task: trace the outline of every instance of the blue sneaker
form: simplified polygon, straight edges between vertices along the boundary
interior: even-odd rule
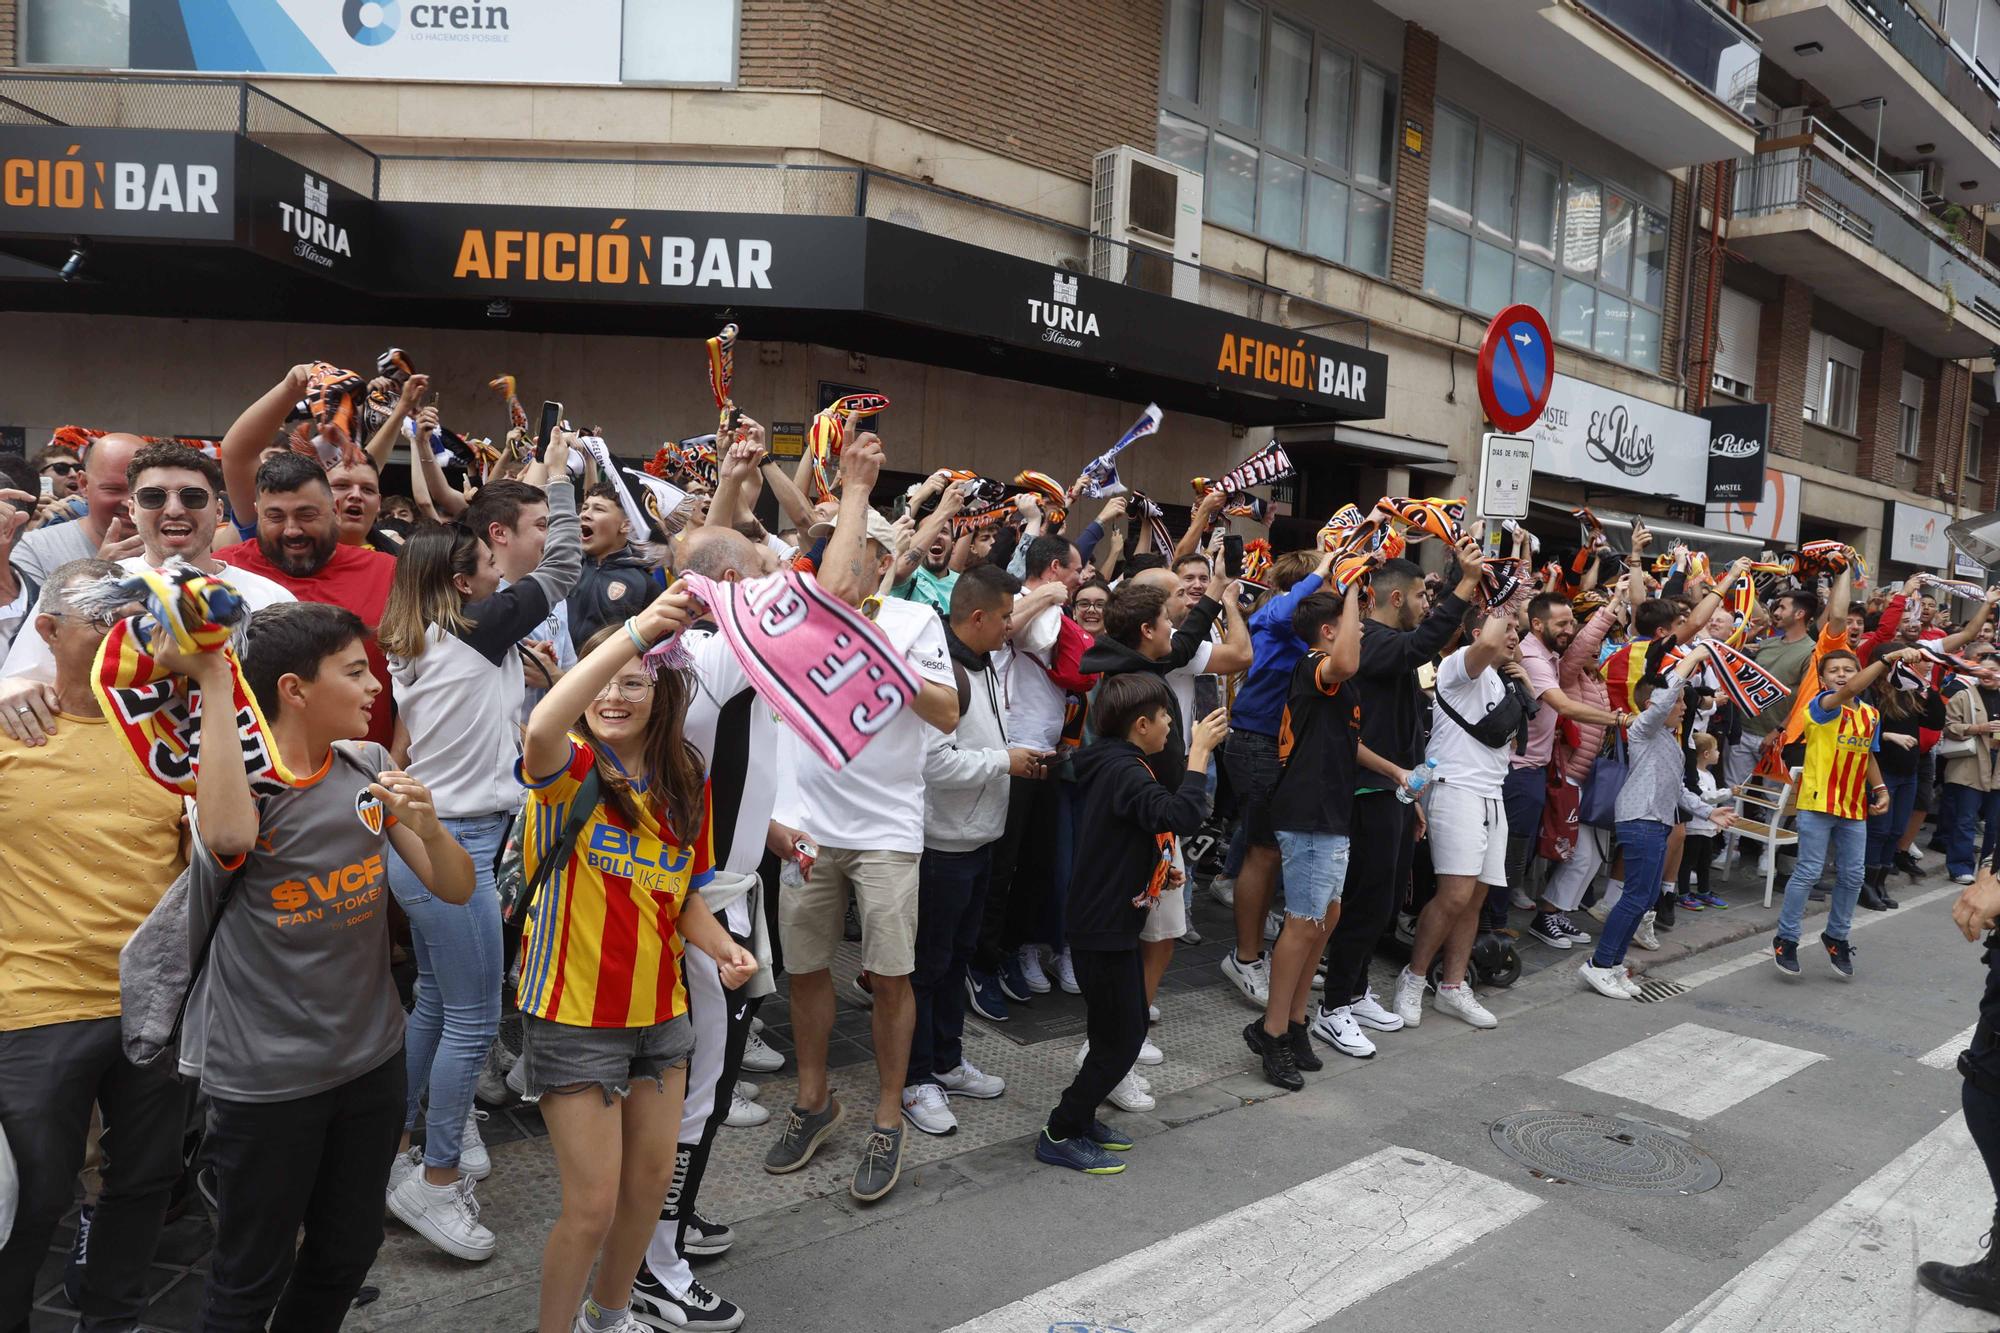
[[[1126,1164],[1114,1157],[1098,1144],[1082,1137],[1060,1140],[1052,1139],[1046,1127],[1036,1136],[1035,1157],[1040,1162],[1067,1168],[1091,1175],[1108,1175],[1120,1173],[1126,1169]]]
[[[970,1006],[976,1014],[990,1021],[997,1022],[1007,1022],[1009,1017],[1006,999],[995,977],[969,969],[965,978],[965,985]]]
[[[1133,1145],[1133,1141],[1121,1132],[1110,1127],[1100,1120],[1094,1120],[1087,1136],[1089,1140],[1099,1147],[1111,1152],[1127,1152]]]
[[[998,986],[1008,1000],[1023,1003],[1030,1003],[1033,993],[1027,982],[1025,974],[1017,957],[1008,957],[1001,965],[997,975]]]

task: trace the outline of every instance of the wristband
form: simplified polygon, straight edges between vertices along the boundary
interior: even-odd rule
[[[626,618],[623,628],[639,654],[643,655],[650,650],[650,646],[643,639],[636,628],[636,618]]]

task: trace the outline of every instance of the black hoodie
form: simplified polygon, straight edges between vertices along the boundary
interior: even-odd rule
[[[585,555],[581,575],[566,599],[570,637],[575,654],[580,658],[589,639],[606,625],[620,623],[648,605],[661,590],[650,568],[636,550],[629,546],[609,554],[601,561]]]
[[[1149,909],[1133,905],[1133,899],[1144,892],[1161,860],[1157,835],[1165,832],[1187,837],[1198,831],[1207,812],[1207,774],[1185,770],[1177,790],[1170,790],[1155,778],[1144,753],[1127,739],[1102,739],[1075,752],[1069,763],[1078,786],[1077,839],[1066,912],[1068,943],[1077,948],[1096,950],[1134,950]]]
[[[1205,596],[1192,608],[1172,637],[1169,655],[1156,661],[1108,636],[1097,638],[1081,659],[1080,671],[1105,678],[1139,672],[1164,677],[1186,665],[1209,637],[1211,627],[1222,610],[1219,603]],[[1180,717],[1177,698],[1170,710],[1172,724],[1164,750],[1146,762],[1169,790],[1177,789],[1185,770],[1187,732],[1194,720]],[[1095,739],[1094,733],[1086,732],[1089,739]]]

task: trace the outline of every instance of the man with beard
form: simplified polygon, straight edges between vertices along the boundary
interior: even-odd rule
[[[655,597],[660,590],[643,558],[628,542],[629,525],[615,486],[602,480],[588,490],[578,512],[585,559],[582,575],[567,599],[567,619],[573,647],[579,649],[601,628],[636,614]]]
[[[223,548],[213,554],[223,564],[267,578],[291,592],[298,600],[344,607],[358,615],[371,632],[365,646],[371,671],[384,686],[371,700],[368,740],[386,746],[393,738],[392,693],[385,659],[372,633],[386,604],[396,565],[392,555],[339,543],[331,487],[319,464],[293,452],[273,456],[255,471],[255,539]]]
[[[131,514],[143,549],[117,563],[130,573],[158,570],[176,557],[206,573],[223,575],[253,612],[269,605],[295,600],[292,593],[276,582],[245,570],[225,570],[210,552],[219,516],[222,475],[216,462],[179,444],[163,443],[142,448],[127,468]],[[55,727],[55,656],[42,636],[22,633],[15,640],[0,671],[0,724],[13,738],[38,746]]]
[[[1547,771],[1552,758],[1558,716],[1599,726],[1624,725],[1628,717],[1567,696],[1560,686],[1560,659],[1576,636],[1577,620],[1570,602],[1559,596],[1545,592],[1530,601],[1527,612],[1529,633],[1520,640],[1519,667],[1531,695],[1543,704],[1528,724],[1526,749],[1513,755],[1502,793],[1508,821],[1507,880],[1518,901],[1525,899],[1528,874],[1538,837],[1547,790]],[[1529,930],[1536,938],[1562,951],[1591,940],[1544,896],[1533,901],[1537,914]]]
[[[140,545],[126,505],[128,487],[127,472],[131,460],[146,444],[137,435],[114,433],[102,436],[91,445],[85,460],[83,497],[88,508],[82,519],[39,527],[21,537],[13,552],[12,562],[31,579],[44,583],[56,567],[75,559],[94,558],[116,561],[138,553]]]

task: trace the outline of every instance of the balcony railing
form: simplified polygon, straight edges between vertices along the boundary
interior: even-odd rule
[[[1848,0],[1852,7],[1876,26],[1919,74],[1984,135],[2000,143],[1995,124],[2000,121],[2000,88],[1969,62],[1906,0]]]
[[[1748,121],[1753,111],[1760,63],[1760,42],[1755,33],[1705,0],[1576,0],[1579,4]]]
[[[2000,324],[2000,271],[1962,244],[1898,182],[1815,118],[1784,120],[1759,132],[1759,154],[1739,161],[1735,179],[1734,216],[1745,219],[1804,207],[1819,213],[1878,252],[1993,324]]]

